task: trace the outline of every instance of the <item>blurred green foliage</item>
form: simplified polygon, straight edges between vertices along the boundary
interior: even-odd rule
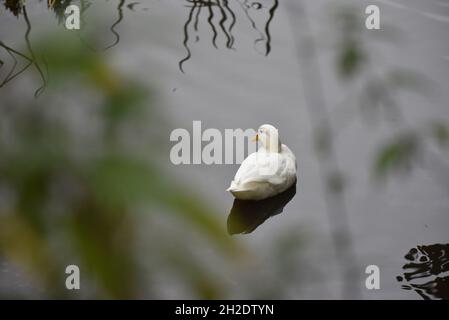
[[[360,32],[360,26],[363,25],[360,16],[356,13],[359,12],[352,7],[347,7],[343,6],[336,9],[335,12],[335,18],[337,25],[339,28],[339,34],[337,50],[337,59],[336,64],[338,73],[342,78],[347,79],[355,77],[361,70],[365,64],[368,57],[364,50]]]
[[[378,114],[384,114],[388,118],[402,121],[402,109],[399,100],[400,94],[407,91],[414,94],[428,95],[431,88],[429,79],[409,68],[404,68],[382,65],[376,57],[378,53],[372,43],[368,43],[364,28],[363,15],[358,14],[362,11],[362,6],[354,5],[350,6],[340,5],[332,6],[334,19],[337,26],[335,55],[336,59],[336,73],[343,79],[351,81],[348,91],[354,90],[356,98],[355,104],[367,120],[377,119]],[[382,145],[374,156],[373,167],[374,177],[383,178],[395,172],[409,172],[415,162],[419,161],[420,157],[429,150],[424,147],[430,137],[439,147],[443,147],[447,144],[448,136],[447,124],[441,121],[435,121],[423,129],[414,128],[394,135],[387,142]],[[396,31],[392,25],[381,32],[383,40],[397,39],[396,35],[390,38]],[[342,106],[337,109],[343,116],[345,123],[352,115],[341,109],[351,104],[344,100]],[[373,36],[370,41],[380,40]],[[377,33],[370,33],[371,36]]]
[[[140,261],[142,253],[137,251],[141,212],[150,216],[159,211],[170,213],[187,228],[193,228],[223,255],[232,257],[239,253],[239,248],[227,235],[213,210],[189,190],[163,172],[157,161],[159,146],[147,129],[158,128],[161,122],[154,109],[151,91],[139,84],[118,74],[103,56],[86,49],[74,38],[54,34],[39,41],[33,50],[44,55],[51,75],[47,91],[38,99],[19,97],[17,91],[3,92],[2,119],[0,123],[0,195],[8,200],[8,205],[0,207],[0,255],[17,263],[42,282],[46,297],[71,297],[65,287],[65,266],[72,263],[79,264],[88,285],[88,297],[123,298],[142,298],[142,279],[149,276]],[[220,288],[212,289],[215,285],[207,271],[196,273],[192,267],[186,278],[200,297],[217,297]],[[180,268],[187,272],[190,264],[196,265],[194,256],[161,251],[150,253],[155,256],[176,256]],[[162,233],[154,235],[160,242],[177,242],[180,248],[187,249],[189,245],[182,238]],[[79,108],[82,117],[75,127],[71,123],[70,108]],[[73,105],[72,100],[80,101],[91,96],[96,97],[85,106]],[[137,138],[140,143],[137,148],[131,147]]]
[[[375,175],[379,178],[384,178],[389,174],[395,172],[407,172],[412,168],[413,164],[420,160],[426,152],[426,145],[432,143],[442,149],[447,147],[449,135],[448,127],[445,123],[438,121],[433,121],[420,129],[416,129],[396,134],[390,141],[381,147],[376,156],[374,168]]]
[[[375,166],[376,173],[381,176],[385,176],[389,172],[394,170],[403,169],[408,169],[411,167],[411,163],[412,159],[416,157],[418,150],[418,137],[413,133],[409,133],[393,138],[395,140],[385,145],[378,154]]]
[[[449,131],[448,126],[444,123],[438,121],[434,121],[431,126],[432,135],[439,145],[439,146],[443,147],[447,147],[449,143]]]

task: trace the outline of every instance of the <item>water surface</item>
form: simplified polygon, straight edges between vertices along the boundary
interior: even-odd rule
[[[99,28],[103,45],[93,49],[104,50],[120,71],[157,89],[157,101],[172,129],[183,128],[191,131],[193,121],[201,119],[203,128],[255,128],[264,123],[271,123],[279,129],[282,141],[297,155],[299,172],[296,194],[286,203],[281,201],[282,213],[278,214],[278,203],[258,221],[252,221],[246,226],[235,229],[232,225],[236,205],[232,196],[225,191],[239,165],[172,165],[169,161],[169,134],[161,140],[168,152],[159,156],[165,160],[167,170],[201,195],[216,208],[224,229],[229,228],[234,237],[258,257],[252,272],[224,271],[230,286],[230,298],[252,298],[242,278],[277,284],[284,288],[282,297],[295,299],[340,298],[342,285],[341,273],[323,190],[324,186],[311,135],[312,125],[303,90],[304,85],[296,45],[300,31],[290,21],[288,1],[267,0],[255,1],[234,0],[194,1],[168,0],[133,3],[125,1],[100,5],[95,10],[104,10],[100,20],[87,20],[89,28]],[[449,243],[449,190],[437,180],[431,168],[419,165],[405,177],[389,179],[383,184],[372,183],[373,156],[382,143],[401,128],[420,124],[434,118],[449,122],[449,3],[444,1],[374,1],[379,4],[382,12],[382,32],[365,32],[363,40],[374,53],[376,68],[379,72],[395,68],[410,69],[428,78],[433,89],[430,97],[419,96],[412,92],[401,93],[398,97],[406,121],[400,121],[393,115],[375,124],[363,121],[359,116],[344,117],[346,121],[335,130],[338,161],[345,175],[346,187],[345,201],[352,244],[358,263],[353,270],[355,286],[359,289],[358,297],[369,299],[420,299],[424,295],[402,288],[396,277],[403,272],[404,257],[411,248]],[[332,1],[304,1],[318,50],[318,59],[327,107],[336,114],[351,88],[335,76],[334,41],[335,21],[329,17],[332,10]],[[0,40],[12,48],[26,48],[27,23],[3,10],[0,14]],[[0,89],[0,105],[2,91],[23,85],[23,95],[39,95],[46,82],[45,72],[32,64],[28,70]],[[28,14],[33,27],[30,37],[32,42],[57,23],[40,2],[28,5]],[[379,265],[381,272],[381,290],[366,290],[364,286],[365,268],[371,264]],[[161,286],[162,296],[170,298],[188,298],[189,294],[168,281]],[[273,251],[273,243],[281,239],[286,242],[298,239],[301,244],[292,249],[293,254]],[[392,30],[395,41],[384,41],[379,33],[386,34]],[[2,50],[0,58],[11,66],[8,53]],[[361,10],[373,1],[360,1]],[[289,266],[279,272],[279,261]],[[439,280],[438,285],[447,287],[447,280]],[[3,78],[6,73],[6,64],[0,71]],[[223,268],[211,258],[218,269]]]

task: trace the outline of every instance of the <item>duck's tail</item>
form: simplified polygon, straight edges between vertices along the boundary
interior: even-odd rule
[[[225,190],[230,192],[237,191],[238,188],[237,187],[234,181],[232,181],[230,187],[227,189]]]
[[[255,194],[255,189],[250,185],[245,184],[241,185],[237,185],[234,181],[230,184],[232,185],[227,189],[235,198],[243,200],[247,200],[254,199],[258,198],[258,195]]]

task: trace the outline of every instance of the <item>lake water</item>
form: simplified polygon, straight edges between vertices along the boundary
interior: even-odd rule
[[[193,3],[180,0],[150,0],[123,7],[123,21],[115,28],[121,40],[106,53],[119,70],[156,88],[158,102],[171,130],[184,127],[191,132],[193,120],[201,120],[203,129],[255,128],[264,123],[271,123],[279,129],[282,141],[297,155],[299,172],[296,193],[286,205],[281,201],[282,212],[266,219],[257,216],[248,222],[251,233],[231,236],[257,256],[251,270],[225,272],[231,298],[252,298],[242,278],[251,278],[256,285],[261,282],[276,283],[285,287],[281,297],[293,299],[340,299],[342,288],[341,265],[332,234],[334,218],[326,203],[319,162],[313,145],[312,132],[313,124],[304,89],[305,78],[296,45],[300,39],[302,21],[294,21],[296,1],[261,0],[257,1],[231,0],[208,7],[208,1]],[[439,0],[420,1],[410,0],[359,1],[354,10],[364,18],[364,8],[369,4],[378,4],[381,10],[381,31],[364,31],[362,39],[373,58],[374,70],[378,74],[395,69],[406,69],[421,74],[430,84],[431,92],[423,96],[407,90],[396,95],[403,117],[388,114],[378,122],[365,121],[358,111],[346,116],[343,110],[351,104],[341,103],[358,86],[337,79],[335,68],[335,50],[338,40],[336,22],[330,17],[333,11],[332,1],[303,1],[315,40],[325,103],[334,122],[334,145],[339,165],[345,177],[344,199],[351,242],[356,259],[351,269],[356,290],[352,297],[368,299],[418,299],[423,296],[412,290],[404,290],[403,268],[410,260],[405,257],[413,247],[449,243],[449,190],[432,166],[420,163],[407,175],[395,175],[385,183],[374,183],[372,169],[376,152],[390,137],[404,129],[424,124],[435,119],[449,123],[449,1]],[[201,195],[216,208],[225,229],[234,199],[226,190],[239,165],[171,165],[168,149],[173,145],[168,134],[163,142],[167,150],[166,169],[174,176]],[[0,39],[6,43],[20,45],[23,23],[8,12],[0,11]],[[53,24],[45,6],[39,3],[29,3],[28,11],[38,34]],[[420,255],[443,260],[432,265],[442,265],[441,271],[447,271],[447,246],[421,248]],[[365,289],[365,267],[376,264],[380,270],[380,290]],[[189,298],[188,294],[169,281],[160,288],[167,298]],[[118,17],[114,6],[108,3],[99,24],[112,22]],[[299,245],[290,252],[277,252],[272,243],[298,241]],[[425,276],[419,283],[430,281],[436,274],[424,272]],[[110,39],[105,39],[105,45],[115,43],[114,35],[109,33]],[[445,283],[439,284],[447,299],[447,278]],[[32,95],[35,88],[31,86],[23,91]],[[275,263],[285,259],[281,267]],[[447,165],[447,153],[442,157]]]

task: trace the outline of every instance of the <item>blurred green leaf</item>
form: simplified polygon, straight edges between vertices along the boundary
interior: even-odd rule
[[[339,73],[342,77],[349,78],[356,74],[356,72],[360,70],[366,57],[358,46],[355,42],[349,42],[344,44],[342,49],[339,54],[338,62],[337,62]]]
[[[439,122],[435,122],[431,124],[431,129],[432,135],[433,137],[440,147],[447,147],[449,143],[449,131],[448,126],[444,123]]]
[[[375,173],[379,176],[384,176],[388,173],[397,170],[406,170],[410,168],[412,162],[418,154],[419,148],[419,138],[415,133],[411,133],[400,136],[394,139],[394,141],[383,146],[379,152],[375,164]]]

